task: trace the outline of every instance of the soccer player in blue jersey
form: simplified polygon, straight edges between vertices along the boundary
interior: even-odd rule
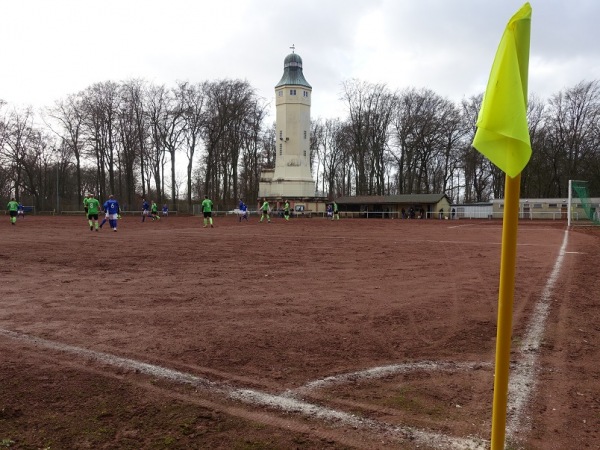
[[[248,221],[248,216],[247,205],[242,201],[244,200],[240,200],[239,206],[238,208],[240,212],[239,215],[239,222],[241,222],[243,218],[244,219],[247,221]]]
[[[168,209],[168,205],[165,203],[162,207],[162,215],[164,216],[168,216],[169,211]]]
[[[114,232],[117,232],[117,220],[120,210],[118,202],[113,195],[110,195],[108,200],[104,203],[103,207],[105,211],[108,215],[108,220],[110,225]]]
[[[142,199],[142,222],[145,222],[145,218],[149,215],[149,211],[150,207],[149,203],[144,199]]]

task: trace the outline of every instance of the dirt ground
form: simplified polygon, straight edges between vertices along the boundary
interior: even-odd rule
[[[167,217],[155,223],[131,216],[121,219],[116,233],[105,226],[100,232],[90,231],[84,217],[27,217],[11,227],[7,216],[0,216],[0,449],[367,449],[488,448],[490,437],[501,234],[501,221],[344,219],[334,222],[320,218],[260,223],[256,217],[240,224],[235,216],[215,217],[215,228],[203,228],[200,217]],[[600,304],[598,295],[600,230],[580,228],[569,231],[564,253],[565,222],[520,222],[510,376],[531,364],[522,384],[511,390],[507,449],[600,449]],[[527,343],[535,324],[542,327],[542,339],[535,349]],[[546,316],[540,315],[538,304],[548,305]]]

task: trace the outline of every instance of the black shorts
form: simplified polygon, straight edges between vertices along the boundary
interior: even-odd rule
[[[84,207],[84,211],[87,215],[88,209],[88,207]]]
[[[290,215],[290,211],[288,210],[284,210],[284,216],[288,216]]]
[[[203,212],[204,218],[210,218],[212,216],[212,212],[208,211],[209,212],[204,211],[206,212]]]
[[[16,217],[17,215],[17,211],[14,211],[13,210],[9,211],[10,218],[11,217]]]
[[[98,220],[98,216],[99,217],[97,213],[95,214],[88,214],[88,220]]]

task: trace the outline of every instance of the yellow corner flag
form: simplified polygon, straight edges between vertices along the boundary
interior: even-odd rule
[[[477,123],[478,128],[472,145],[493,162],[498,167],[506,173],[500,273],[494,387],[491,439],[491,450],[503,450],[505,441],[511,342],[515,279],[520,180],[522,171],[530,159],[531,149],[527,120],[527,95],[531,10],[529,3],[525,3],[521,8],[509,21],[497,51]]]
[[[531,13],[531,6],[526,2],[510,20],[500,42],[493,64],[477,123],[477,131],[473,142],[473,146],[510,177],[514,177],[520,173],[527,164],[531,155],[531,149],[527,118],[527,98]]]

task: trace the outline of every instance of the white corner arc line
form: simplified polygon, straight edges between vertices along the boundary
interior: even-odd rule
[[[421,444],[440,449],[465,450],[485,450],[488,446],[488,442],[478,438],[460,438],[410,427],[403,427],[360,417],[352,414],[285,396],[266,393],[255,390],[234,388],[187,373],[118,356],[52,341],[5,329],[0,328],[0,335],[9,338],[52,349],[85,357],[115,367],[137,370],[142,373],[148,375],[182,384],[192,385],[248,404],[266,406],[286,412],[301,414],[308,417],[329,421],[334,423],[382,433],[401,439],[408,439]]]
[[[371,379],[382,378],[386,376],[415,371],[443,371],[450,372],[455,371],[474,370],[478,368],[491,367],[491,363],[471,362],[459,362],[443,361],[439,362],[431,361],[414,362],[397,364],[376,367],[360,371],[330,376],[310,382],[302,386],[295,389],[286,391],[283,395],[292,397],[310,392],[311,391],[345,383]]]

